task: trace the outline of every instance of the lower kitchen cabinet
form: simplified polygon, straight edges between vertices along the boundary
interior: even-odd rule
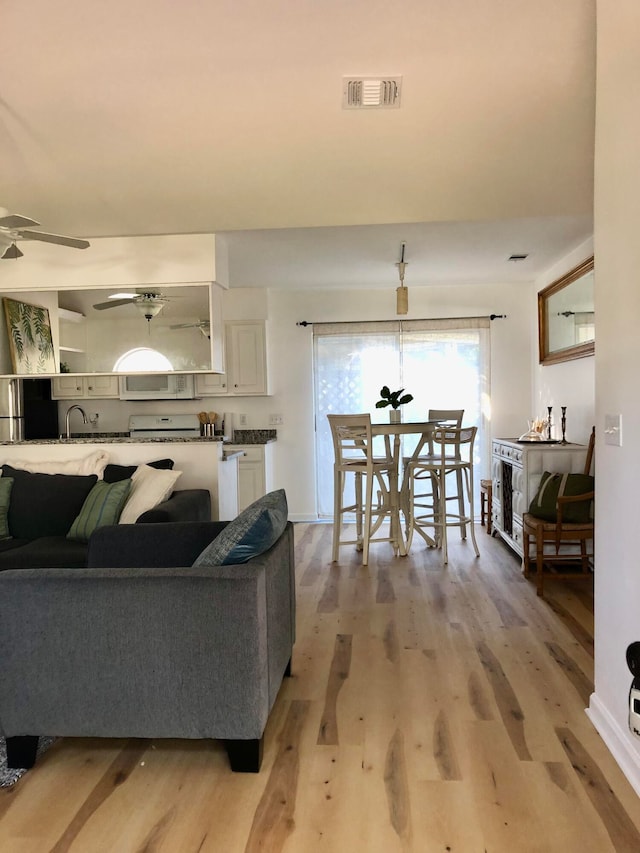
[[[242,451],[244,455],[239,458],[239,466],[238,509],[241,511],[272,489],[272,448],[269,444],[263,445],[225,445],[225,449]]]
[[[65,374],[52,378],[52,399],[119,399],[119,391],[118,376],[110,375],[98,375],[87,377],[81,377]]]

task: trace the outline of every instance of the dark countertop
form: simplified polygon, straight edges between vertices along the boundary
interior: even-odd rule
[[[104,432],[100,433],[72,433],[70,438],[24,440],[15,442],[0,442],[0,445],[61,444],[80,444],[165,443],[200,443],[205,444],[213,442],[223,441],[223,436],[195,437],[130,438],[127,432]],[[233,440],[230,444],[250,444],[263,445],[277,440],[277,430],[234,430]]]
[[[241,444],[248,445],[250,444],[263,445],[277,440],[277,429],[234,429],[232,444]]]

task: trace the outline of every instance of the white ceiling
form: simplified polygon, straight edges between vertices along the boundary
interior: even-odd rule
[[[395,0],[269,0],[127,0],[93,3],[82,0],[3,0],[0,46],[0,206],[39,220],[44,230],[85,237],[229,231],[231,286],[388,286],[403,239],[407,244],[407,284],[531,280],[590,236],[592,227],[595,77],[595,0]],[[342,110],[343,75],[403,75],[401,107],[387,110]],[[530,253],[528,260],[516,265],[505,260],[511,253]]]

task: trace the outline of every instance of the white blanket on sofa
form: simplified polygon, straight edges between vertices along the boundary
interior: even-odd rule
[[[104,470],[109,460],[109,454],[102,450],[97,450],[82,458],[62,461],[40,461],[13,459],[8,461],[11,467],[35,473],[85,475],[96,474],[100,480],[103,476]]]

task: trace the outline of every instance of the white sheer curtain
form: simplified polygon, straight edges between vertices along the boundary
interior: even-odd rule
[[[414,400],[402,407],[404,421],[425,419],[429,408],[465,408],[464,425],[476,425],[479,429],[475,452],[476,482],[488,475],[490,454],[490,436],[487,428],[490,396],[490,318],[471,318],[353,323],[314,324],[314,365],[315,385],[317,496],[319,517],[331,517],[333,509],[333,447],[326,414],[370,412],[373,420],[388,420],[388,409],[375,409],[381,387],[386,384],[393,390],[404,387],[406,392],[413,394]],[[406,443],[404,453],[412,451],[411,443]]]

